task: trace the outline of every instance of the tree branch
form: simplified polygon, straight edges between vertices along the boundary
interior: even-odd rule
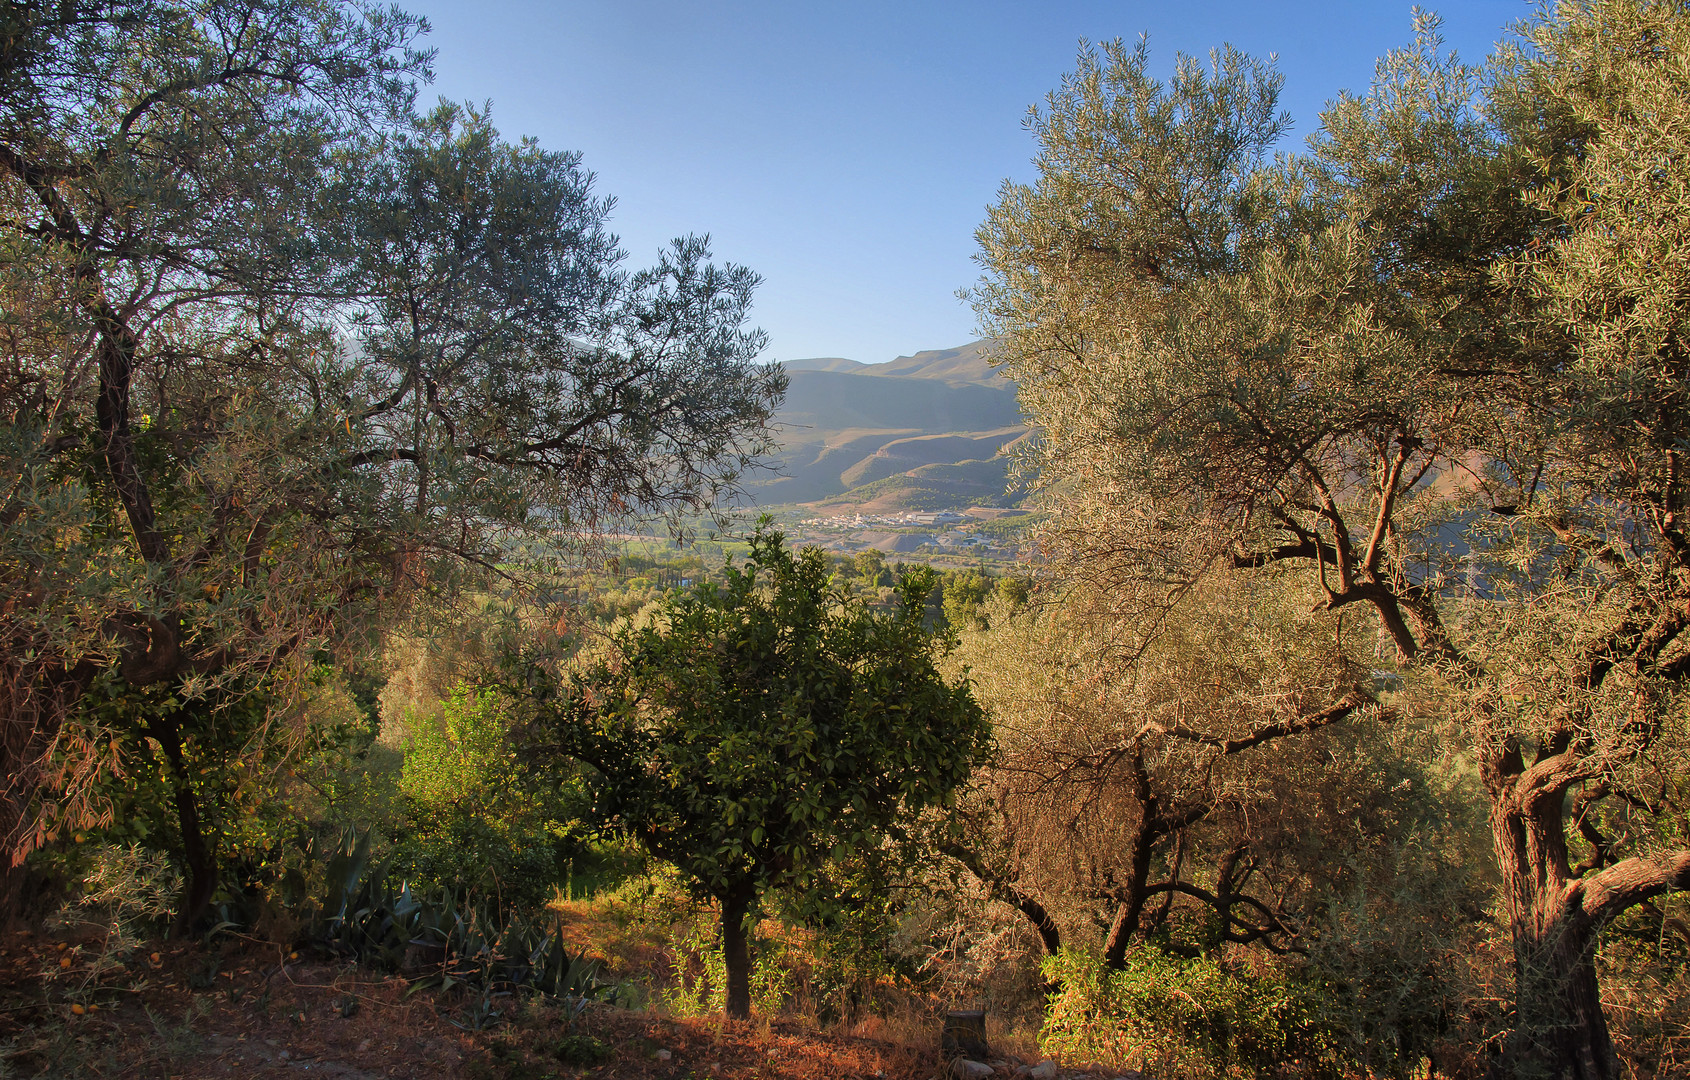
[[[953,858],[985,885],[994,898],[1018,908],[1032,924],[1038,934],[1047,955],[1056,955],[1061,945],[1059,928],[1044,907],[1033,897],[1019,889],[1003,876],[989,870],[975,852],[961,844],[948,842],[940,845],[939,852]]]
[[[1593,925],[1599,928],[1633,906],[1669,891],[1690,889],[1690,850],[1681,849],[1627,859],[1606,868],[1593,876],[1572,883],[1570,899]]]
[[[1146,722],[1139,735],[1154,732],[1169,737],[1212,747],[1222,756],[1228,756],[1276,739],[1317,729],[1345,719],[1359,709],[1377,701],[1358,689],[1354,689],[1338,702],[1319,712],[1259,727],[1246,735],[1231,739],[1225,739],[1178,725],[1166,726],[1154,721]]]

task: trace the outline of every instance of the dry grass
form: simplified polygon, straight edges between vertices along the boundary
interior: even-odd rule
[[[606,974],[615,979],[639,979],[651,986],[668,977],[668,922],[655,912],[618,898],[605,897],[597,899],[567,901],[555,898],[547,907],[558,916],[562,936],[572,949],[581,950],[603,962]]]

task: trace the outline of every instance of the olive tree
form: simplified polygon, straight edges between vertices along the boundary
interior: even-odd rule
[[[1075,594],[965,635],[958,653],[976,674],[976,692],[992,720],[999,753],[980,774],[962,817],[970,827],[947,851],[1027,914],[1050,954],[1063,944],[1056,912],[1075,928],[1103,925],[1103,963],[1120,970],[1131,942],[1166,931],[1177,900],[1204,910],[1198,921],[1214,926],[1213,942],[1258,943],[1272,952],[1298,948],[1311,914],[1274,874],[1271,834],[1273,819],[1313,808],[1276,805],[1272,777],[1295,772],[1294,760],[1321,757],[1319,732],[1381,717],[1369,675],[1352,657],[1335,656],[1331,639],[1284,635],[1285,614],[1269,599],[1236,590],[1192,606],[1148,648],[1122,653],[1123,628]],[[1338,797],[1366,801],[1368,793],[1353,789]],[[1221,614],[1236,614],[1245,625],[1228,627]]]
[[[175,778],[189,880],[181,926],[202,910],[217,883],[215,852],[201,842],[191,744],[255,745],[287,730],[275,714],[237,740],[223,730],[258,686],[285,707],[289,680],[329,647],[426,587],[447,594],[466,574],[511,575],[521,538],[563,546],[615,516],[706,506],[767,443],[767,423],[785,383],[755,360],[764,338],[743,326],[756,275],[711,264],[703,240],[683,239],[651,269],[631,274],[577,156],[501,141],[485,114],[448,105],[419,116],[412,103],[430,56],[413,47],[425,24],[396,10],[340,0],[199,0],[178,4],[83,3],[7,5],[0,139],[0,289],[6,294],[0,402],[6,412],[3,543],[6,836],[11,865],[56,829],[109,815],[88,794],[129,768],[127,753],[161,753]],[[75,711],[76,697],[102,672],[157,703],[114,728],[114,710]]]
[[[619,632],[611,656],[558,678],[535,666],[512,692],[527,697],[534,712],[530,752],[539,764],[584,762],[598,824],[631,836],[720,903],[728,1016],[749,1016],[749,956],[745,920],[769,889],[812,890],[829,860],[873,854],[904,837],[919,810],[946,803],[987,752],[988,730],[965,681],[946,681],[934,662],[943,642],[923,626],[935,575],[926,569],[908,572],[899,584],[895,610],[876,611],[835,583],[818,548],[791,554],[778,532],[758,531],[744,566],[727,566],[724,584],[706,583],[671,597],[651,623]]]
[[[1461,720],[1482,772],[1516,961],[1516,1011],[1508,1063],[1515,1073],[1607,1077],[1617,1072],[1592,960],[1599,931],[1626,908],[1690,882],[1690,847],[1670,823],[1682,799],[1681,722],[1690,590],[1680,566],[1683,438],[1675,277],[1684,218],[1676,193],[1687,24],[1673,4],[1564,4],[1484,70],[1439,51],[1434,20],[1422,16],[1415,45],[1382,59],[1373,88],[1333,102],[1304,155],[1267,158],[1282,130],[1272,70],[1227,51],[1209,71],[1185,58],[1165,85],[1148,76],[1144,49],[1091,52],[1030,122],[1041,148],[1036,182],[1006,186],[979,234],[987,273],[975,300],[1042,438],[1030,445],[1046,496],[1061,509],[1052,549],[1151,636],[1214,573],[1303,574],[1333,626],[1347,618],[1377,634],[1380,665],[1395,664],[1439,714]]]
[[[1354,1036],[1349,1052],[1379,1071],[1406,1076],[1432,1051],[1460,980],[1449,978],[1449,960],[1474,938],[1486,900],[1484,862],[1466,857],[1484,827],[1477,779],[1451,765],[1460,755],[1439,747],[1437,731],[1379,703],[1380,679],[1370,669],[1373,635],[1354,622],[1333,632],[1311,608],[1305,582],[1234,572],[1214,575],[1182,602],[1148,644],[1080,587],[1016,614],[994,603],[987,625],[964,634],[952,661],[968,664],[999,749],[959,803],[946,853],[981,881],[987,895],[1020,910],[1047,954],[1096,948],[1104,968],[1121,972],[1152,951],[1244,962],[1328,987],[1325,1017]]]
[[[99,671],[114,667],[134,686],[179,682],[196,703],[217,701],[206,682],[219,672],[230,687],[321,627],[322,608],[308,592],[286,587],[326,571],[310,520],[295,514],[284,528],[262,527],[270,485],[311,471],[263,468],[277,439],[321,437],[279,419],[294,403],[272,375],[328,347],[324,335],[301,326],[299,300],[322,280],[311,200],[328,153],[348,146],[379,117],[406,108],[412,77],[426,73],[428,58],[410,47],[423,27],[409,15],[339,5],[260,2],[176,6],[138,3],[7,4],[6,95],[0,109],[0,166],[7,322],[5,551],[6,831],[9,868],[58,825],[101,816],[82,796],[117,765],[108,749],[143,732],[74,732],[61,725],[67,706]],[[160,720],[153,737],[184,790],[190,785],[174,711],[149,710]],[[211,895],[206,860],[190,841],[190,909]]]

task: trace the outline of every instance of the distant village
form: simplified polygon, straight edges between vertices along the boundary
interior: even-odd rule
[[[1013,559],[1019,553],[1019,530],[989,527],[994,523],[1028,517],[1028,510],[996,507],[972,507],[935,511],[862,512],[805,518],[787,526],[789,538],[797,543],[816,546],[835,553],[851,553],[872,548],[896,554],[963,555],[973,558]]]

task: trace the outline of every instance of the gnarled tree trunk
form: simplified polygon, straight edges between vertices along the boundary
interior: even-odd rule
[[[1600,997],[1594,962],[1597,929],[1567,902],[1570,892],[1551,855],[1560,847],[1565,865],[1560,802],[1531,808],[1536,812],[1519,812],[1505,806],[1493,808],[1492,829],[1513,936],[1516,983],[1516,1017],[1507,1052],[1507,1072],[1516,1077],[1552,1077],[1570,1080],[1615,1080],[1619,1070]]]
[[[1594,958],[1601,930],[1623,911],[1669,890],[1690,887],[1690,851],[1667,851],[1605,864],[1605,845],[1596,837],[1593,858],[1575,869],[1569,864],[1567,838],[1567,791],[1590,778],[1588,761],[1569,739],[1551,740],[1529,767],[1516,747],[1505,747],[1484,761],[1485,779],[1491,795],[1491,826],[1513,937],[1516,983],[1516,1018],[1507,1049],[1505,1072],[1521,1080],[1617,1080],[1621,1073],[1601,999]]]

